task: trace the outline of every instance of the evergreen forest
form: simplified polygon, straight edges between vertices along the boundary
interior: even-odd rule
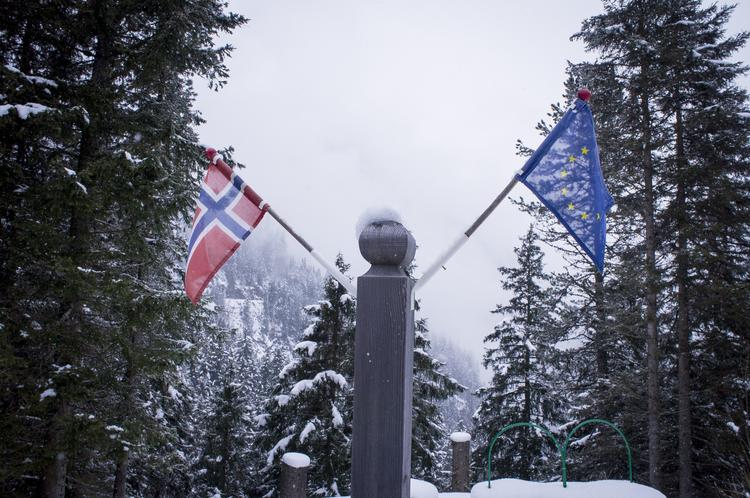
[[[198,132],[204,121],[196,103],[198,84],[220,93],[229,79],[228,58],[242,56],[221,39],[248,26],[248,20],[221,0],[5,0],[0,7],[0,442],[0,496],[81,497],[277,497],[282,456],[286,451],[309,454],[308,496],[345,496],[350,490],[357,298],[287,246],[295,242],[268,219],[224,266],[196,306],[183,291],[187,245],[198,187],[207,166]],[[486,480],[489,441],[507,423],[529,422],[546,427],[561,441],[583,419],[604,418],[620,427],[632,446],[634,479],[674,498],[746,498],[750,491],[750,97],[742,82],[749,68],[734,58],[750,35],[726,30],[735,6],[694,0],[602,0],[600,12],[582,19],[572,39],[586,46],[587,60],[569,62],[558,83],[562,93],[536,127],[544,138],[574,101],[579,88],[589,87],[604,178],[617,206],[608,215],[606,268],[601,274],[553,215],[526,191],[516,190],[512,201],[529,227],[516,244],[514,264],[487,269],[497,280],[496,325],[485,334],[481,362],[445,335],[432,334],[428,308],[416,304],[411,452],[412,476],[447,490],[451,481],[450,432],[472,433],[471,482]],[[561,480],[557,451],[539,430],[521,429],[507,434],[491,456],[495,476],[547,482]],[[570,480],[625,479],[626,461],[622,439],[602,425],[575,432],[568,457]],[[354,279],[348,259],[360,255],[338,254],[335,268]],[[231,144],[223,144],[222,157],[239,172]],[[521,140],[516,145],[520,163],[535,150]],[[546,264],[550,252],[562,256],[563,266]]]

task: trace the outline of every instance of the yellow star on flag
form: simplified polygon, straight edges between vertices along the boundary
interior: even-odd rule
[[[563,169],[560,174],[562,178],[564,178],[570,173],[567,170]]]
[[[584,213],[581,214],[581,218],[584,220],[586,220],[588,218],[588,214],[584,212]]]
[[[564,196],[568,194],[568,189],[564,187],[561,191]]]
[[[584,155],[588,154],[589,150],[588,148],[584,146],[581,150],[582,154],[584,154]]]
[[[596,219],[599,220],[601,219],[601,214],[599,213],[596,214]]]
[[[569,157],[568,161],[571,163],[574,163],[575,161],[575,156],[571,154]]]
[[[574,205],[571,201],[568,205],[568,209],[571,210],[573,210],[574,209]]]

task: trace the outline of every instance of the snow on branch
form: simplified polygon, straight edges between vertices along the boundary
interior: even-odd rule
[[[6,104],[0,105],[0,117],[7,115],[11,109],[14,109],[20,119],[25,120],[30,116],[45,112],[55,111],[56,109],[36,103],[28,103],[24,104]]]
[[[307,340],[309,341],[302,341],[295,345],[293,349],[296,351],[300,351],[306,349],[307,351],[307,356],[310,357],[313,355],[317,347],[317,342]]]
[[[304,379],[296,383],[290,392],[291,397],[298,395],[306,390],[313,388],[317,384],[329,380],[335,383],[341,388],[345,388],[348,384],[345,378],[340,374],[331,370],[327,370],[320,372],[312,379]]]
[[[44,85],[56,88],[58,87],[58,83],[50,79],[32,75],[28,75],[22,72],[17,68],[11,65],[7,65],[3,66],[9,71],[20,76],[30,82],[36,84]]]

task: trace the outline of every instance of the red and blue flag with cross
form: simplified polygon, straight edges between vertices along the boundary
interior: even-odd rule
[[[268,204],[237,175],[232,170],[213,149],[208,148],[206,154],[210,161],[209,167],[202,183],[193,222],[188,249],[188,256],[185,275],[185,288],[188,298],[196,304],[213,277],[259,223],[268,209]]]

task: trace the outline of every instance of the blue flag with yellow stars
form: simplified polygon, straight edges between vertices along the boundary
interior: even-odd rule
[[[592,260],[599,272],[603,272],[606,232],[606,213],[613,204],[613,200],[604,183],[595,136],[593,117],[588,104],[579,98],[528,160],[518,177],[560,221]]]

